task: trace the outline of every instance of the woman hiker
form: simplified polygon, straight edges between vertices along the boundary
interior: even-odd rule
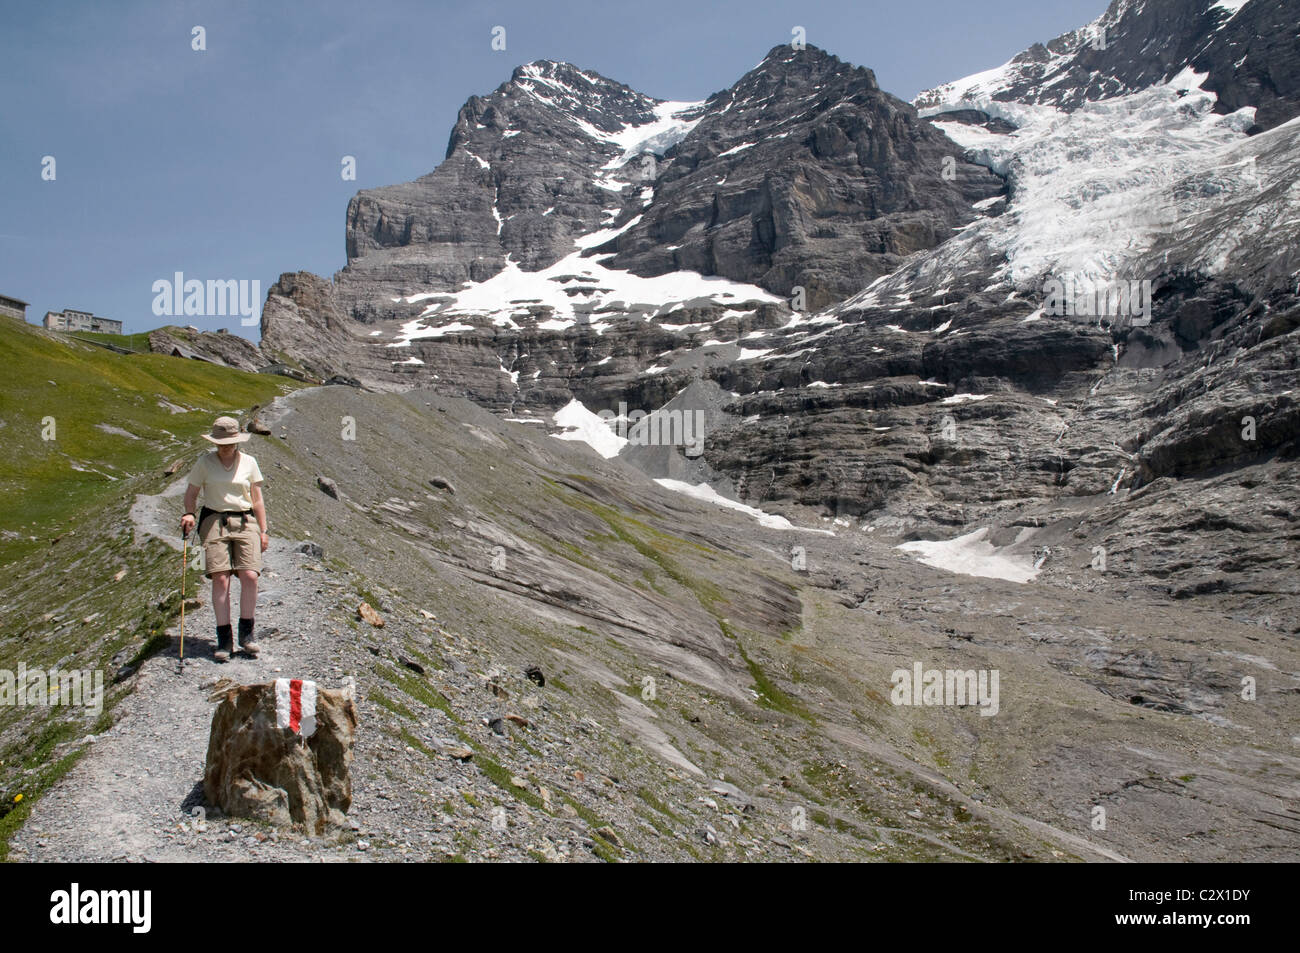
[[[185,512],[181,520],[182,534],[187,534],[197,525],[194,509],[201,491],[205,502],[197,518],[198,534],[204,548],[206,574],[212,581],[212,601],[217,623],[217,648],[213,657],[219,662],[227,662],[234,651],[230,612],[231,575],[238,575],[240,582],[240,611],[238,635],[241,650],[255,659],[261,650],[253,640],[254,618],[262,554],[269,545],[265,507],[261,491],[263,476],[254,457],[240,450],[239,445],[249,439],[250,433],[240,431],[238,421],[225,415],[215,420],[211,432],[202,436],[218,446],[200,457],[189,474],[184,500]]]

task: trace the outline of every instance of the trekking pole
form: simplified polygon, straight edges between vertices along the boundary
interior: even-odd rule
[[[185,606],[185,587],[188,564],[188,531],[182,531],[183,545],[183,557],[181,591],[182,598],[180,624],[180,640],[179,659],[182,669],[184,658]]]

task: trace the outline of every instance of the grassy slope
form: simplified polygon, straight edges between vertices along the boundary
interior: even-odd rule
[[[79,331],[69,335],[95,341],[100,341],[143,353],[149,353],[149,332],[141,332],[129,335]]]
[[[259,375],[152,354],[123,356],[8,321],[0,325],[0,366],[5,368],[0,410],[7,453],[0,460],[0,533],[6,530],[29,536],[34,528],[57,524],[114,494],[116,481],[145,469],[156,467],[167,453],[198,445],[194,438],[213,414],[267,401],[282,390],[282,382]],[[0,562],[27,555],[23,542],[0,543]],[[55,440],[42,439],[46,417],[53,419]],[[139,438],[134,440],[99,428],[104,425],[120,428]],[[160,402],[160,398],[188,412],[177,414]]]
[[[200,434],[218,413],[246,410],[298,385],[284,379],[151,354],[124,356],[8,319],[0,319],[0,431],[6,451],[0,459],[0,630],[0,668],[14,670],[21,660],[30,668],[104,669],[107,684],[120,665],[153,648],[178,607],[178,556],[158,543],[137,544],[129,524],[129,506],[137,492],[156,493],[172,479],[162,475],[169,461],[195,456],[202,446]],[[109,711],[127,688],[106,686],[105,712],[98,720],[71,709],[0,707],[0,859],[5,856],[9,834],[26,818],[31,803],[68,769],[84,747],[79,740],[112,724]],[[48,418],[53,418],[55,440],[42,440]],[[121,429],[134,437],[99,429],[101,424]]]

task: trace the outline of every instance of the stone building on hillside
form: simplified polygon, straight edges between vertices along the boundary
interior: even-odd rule
[[[0,295],[0,314],[6,315],[24,321],[26,320],[26,309],[29,303],[16,298],[4,295]]]
[[[123,321],[96,316],[92,313],[73,309],[66,309],[60,312],[46,312],[43,324],[46,329],[69,332],[74,331],[84,331],[114,334],[121,334],[123,330]]]

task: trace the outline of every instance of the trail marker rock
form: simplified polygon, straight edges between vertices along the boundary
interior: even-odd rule
[[[323,834],[330,825],[343,826],[352,799],[351,762],[357,719],[355,703],[346,691],[320,688],[313,681],[278,679],[274,682],[230,687],[222,696],[213,718],[204,777],[204,794],[209,805],[218,807],[227,815],[255,818],[279,826],[302,825],[310,834]]]

